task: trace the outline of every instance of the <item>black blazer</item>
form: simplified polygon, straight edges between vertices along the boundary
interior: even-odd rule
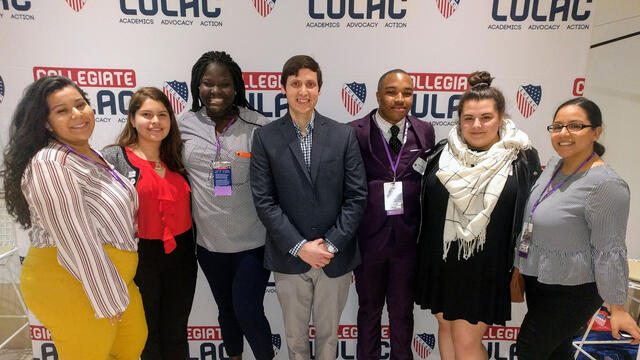
[[[293,255],[288,252],[303,239],[310,240],[323,237],[329,240],[339,251],[323,271],[330,277],[338,277],[355,268],[360,263],[360,256],[355,235],[366,206],[367,187],[365,170],[354,131],[351,127],[323,116],[316,112],[313,133],[310,172],[306,167],[298,138],[289,113],[283,117],[255,131],[251,152],[250,179],[254,202],[259,217],[267,230],[264,265],[268,269],[282,273],[295,274],[307,272],[311,266]]]

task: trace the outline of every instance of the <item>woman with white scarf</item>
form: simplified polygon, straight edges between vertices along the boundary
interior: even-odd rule
[[[427,161],[422,188],[422,218],[419,238],[416,303],[424,309],[430,309],[439,323],[438,342],[441,359],[487,359],[487,353],[481,341],[489,324],[504,324],[511,316],[510,282],[515,241],[529,189],[541,171],[538,156],[527,135],[516,128],[513,122],[504,116],[505,102],[503,94],[491,85],[492,76],[485,71],[472,73],[469,77],[469,89],[461,96],[458,106],[459,122],[446,139],[437,144]]]

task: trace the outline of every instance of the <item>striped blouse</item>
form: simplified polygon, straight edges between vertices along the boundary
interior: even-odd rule
[[[630,204],[630,194],[628,185],[609,165],[604,164],[573,175],[555,192],[539,204],[532,218],[533,228],[529,252],[526,259],[518,256],[518,244],[515,248],[515,266],[519,267],[521,273],[537,277],[540,283],[572,286],[592,282],[596,283],[599,294],[606,303],[620,305],[625,303],[628,291],[627,284],[628,276],[627,253],[625,241]],[[534,202],[540,197],[543,190],[555,171],[561,164],[561,158],[553,157],[533,187],[524,214],[529,214]],[[570,175],[559,172],[549,187],[559,184]]]
[[[81,157],[53,139],[48,145],[35,154],[25,171],[22,180],[22,190],[30,209],[32,226],[29,234],[32,246],[37,248],[56,247],[58,262],[81,283],[97,318],[111,317],[124,311],[130,302],[127,287],[102,246],[106,244],[125,251],[137,251],[137,226],[136,215],[138,207],[137,191],[125,178],[120,183],[110,171]]]

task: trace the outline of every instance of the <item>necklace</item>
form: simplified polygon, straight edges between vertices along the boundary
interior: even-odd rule
[[[166,167],[162,163],[160,159],[156,160],[151,160],[147,159],[146,155],[138,148],[134,148],[136,149],[132,149],[133,153],[137,156],[142,159],[153,163],[154,164],[153,169],[158,172],[163,171]]]
[[[155,160],[154,163],[154,170],[157,171],[161,171],[165,169],[165,166],[162,164],[160,160]]]

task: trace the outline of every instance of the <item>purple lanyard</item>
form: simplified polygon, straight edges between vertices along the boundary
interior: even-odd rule
[[[122,179],[120,178],[114,170],[109,167],[102,164],[91,159],[85,155],[78,152],[67,144],[63,143],[58,140],[60,143],[68,149],[75,154],[80,156],[86,160],[96,165],[109,171],[114,178],[124,187],[126,188],[126,186]],[[91,148],[91,151],[103,161],[107,163],[101,155]]]
[[[219,156],[221,149],[221,144],[219,136],[224,136],[223,135],[235,121],[237,119],[234,117],[225,127],[222,132],[218,135],[216,131],[215,130],[215,126],[214,124],[215,139],[216,137],[217,147],[217,156]]]
[[[557,170],[556,170],[547,184],[541,193],[541,194],[537,201],[533,204],[530,214],[530,218],[534,213],[539,204],[547,198],[554,192],[560,188],[563,185],[574,175],[590,160],[594,157],[595,153],[594,151],[588,158],[581,163],[579,167],[575,169],[572,173],[561,182],[550,190],[546,192],[549,188],[552,182],[555,178],[560,170],[562,166],[559,166]]]
[[[395,163],[393,162],[392,158],[387,141],[384,137],[384,135],[381,129],[379,129],[381,137],[388,159],[393,172],[393,182],[397,181],[396,180],[396,172],[399,165],[400,158],[405,145],[408,130],[407,126],[408,118],[405,118],[405,122],[403,126],[403,136],[402,145],[397,155]],[[374,113],[374,122],[376,118],[376,116]]]

